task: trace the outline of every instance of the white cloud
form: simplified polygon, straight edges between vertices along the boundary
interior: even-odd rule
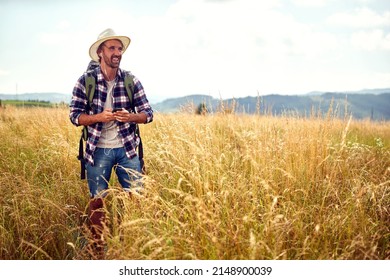
[[[342,73],[337,73],[337,76],[332,77],[332,82],[333,90],[344,91],[349,91],[365,89],[382,88],[389,88],[390,72],[360,71],[358,70],[354,71],[349,71]]]
[[[309,7],[322,7],[326,5],[333,0],[291,0],[294,4],[298,6]]]
[[[150,83],[153,92],[162,92],[169,89],[169,95],[207,92],[217,96],[221,93],[229,97],[245,94],[256,94],[257,90],[270,91],[280,86],[282,75],[285,82],[288,77],[294,77],[301,64],[316,59],[319,65],[330,61],[328,54],[338,49],[340,44],[335,36],[324,31],[320,33],[311,27],[298,22],[289,14],[285,14],[278,10],[280,3],[272,1],[229,1],[223,4],[217,2],[189,1],[182,0],[173,5],[163,17],[149,17],[137,21],[137,29],[133,37],[134,41],[129,53],[124,56],[123,65],[133,64],[140,75],[153,76],[154,83]],[[173,78],[176,86],[169,86]],[[142,58],[136,54],[145,55]],[[288,87],[286,82],[285,91]]]
[[[246,84],[252,83],[253,93],[255,92],[254,78],[262,67],[258,66],[260,56],[269,59],[274,51],[269,44],[273,42],[277,43],[283,55],[285,47],[276,32],[284,30],[277,20],[282,20],[282,16],[270,10],[275,4],[253,1],[231,1],[223,4],[214,2],[206,3],[202,1],[180,1],[171,7],[163,18],[144,18],[138,25],[140,29],[134,37],[134,42],[139,41],[139,45],[133,44],[133,52],[148,53],[148,57],[139,60],[136,56],[131,60],[136,63],[139,69],[146,66],[145,59],[156,65],[143,72],[154,73],[160,87],[154,91],[163,91],[161,85],[165,84],[168,76],[175,77],[175,87],[168,87],[171,95],[176,90],[182,95],[186,89],[192,92],[224,91],[235,92],[242,91],[242,84],[237,80],[240,80]],[[264,40],[266,44],[260,46],[256,45],[257,40]],[[238,81],[232,83],[232,78]],[[278,54],[273,59],[279,58]]]
[[[351,44],[354,48],[367,51],[381,50],[385,50],[389,51],[390,49],[390,33],[386,34],[383,30],[375,29],[377,30],[367,31],[362,31],[356,32],[351,35]]]
[[[57,27],[56,25],[57,29],[61,30],[65,30],[70,28],[71,27],[71,23],[67,20],[63,20],[59,22],[58,21]]]
[[[329,17],[326,22],[331,25],[342,26],[346,27],[359,28],[369,28],[390,26],[390,11],[385,11],[381,14],[367,8],[357,8],[352,12],[346,13],[348,12],[343,12],[334,14]]]
[[[9,75],[9,71],[8,71],[1,69],[0,70],[0,76],[5,76]]]
[[[68,39],[68,38],[65,34],[57,32],[49,33],[51,32],[41,32],[39,35],[39,39],[42,44],[47,45],[58,45],[67,43]]]

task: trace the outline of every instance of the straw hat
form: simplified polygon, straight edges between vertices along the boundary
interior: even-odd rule
[[[97,50],[100,45],[104,42],[108,40],[116,39],[121,41],[123,45],[123,49],[122,53],[124,53],[131,41],[132,40],[128,37],[124,36],[118,36],[112,29],[108,28],[101,33],[99,35],[96,42],[92,44],[89,50],[89,54],[92,59],[93,60],[98,62],[99,61],[99,57],[97,53]]]

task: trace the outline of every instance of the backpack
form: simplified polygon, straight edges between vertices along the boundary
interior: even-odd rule
[[[87,108],[89,108],[91,103],[92,103],[95,91],[96,79],[92,74],[92,70],[100,65],[97,62],[91,61],[88,67],[87,71],[87,75],[85,80],[85,84],[87,97]],[[82,133],[80,138],[79,147],[79,151],[78,160],[80,160],[81,170],[80,176],[81,180],[86,179],[85,172],[85,164],[83,142],[88,140],[88,130],[87,126],[83,126]],[[126,72],[124,80],[126,91],[128,95],[133,112],[135,112],[135,107],[133,103],[134,89],[134,76],[130,72]],[[138,147],[138,156],[140,161],[141,173],[145,175],[145,169],[143,157],[143,149],[142,140],[140,136],[139,124],[136,124],[135,134],[140,140]]]

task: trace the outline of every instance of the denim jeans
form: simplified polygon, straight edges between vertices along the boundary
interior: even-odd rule
[[[129,191],[133,187],[142,187],[141,180],[141,173],[140,162],[138,156],[131,159],[127,158],[124,148],[96,148],[94,155],[94,165],[87,163],[86,166],[88,185],[91,197],[93,197],[108,189],[108,183],[110,179],[113,168],[117,175],[120,184],[125,191]]]

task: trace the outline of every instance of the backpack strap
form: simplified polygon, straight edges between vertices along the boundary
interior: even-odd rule
[[[134,111],[135,107],[133,103],[134,87],[134,77],[130,72],[126,72],[124,80],[124,84],[129,98],[132,109]]]
[[[136,113],[135,106],[133,101],[134,91],[134,77],[130,72],[126,72],[125,75],[124,82],[127,93],[130,101],[131,107],[131,108],[135,114]],[[139,126],[140,125],[136,124],[135,134],[139,137],[140,141],[138,147],[138,156],[140,161],[140,165],[142,174],[145,174],[146,171],[145,168],[143,156],[143,148],[142,139],[141,139]]]
[[[88,137],[88,130],[87,126],[83,126],[82,133],[80,139],[79,145],[79,149],[78,160],[80,160],[80,176],[81,180],[85,179],[86,177],[86,170],[85,165],[84,152],[83,141],[87,141]],[[92,73],[92,71],[87,71],[87,75],[85,79],[85,84],[87,100],[87,110],[89,110],[91,105],[92,104],[95,91],[95,88],[96,80]]]
[[[77,158],[80,162],[80,179],[83,180],[86,178],[86,171],[84,155],[83,140],[84,142],[84,134],[85,126],[82,133],[82,134],[80,138],[79,145],[79,154]]]
[[[91,72],[88,72],[85,81],[86,90],[87,100],[88,104],[87,102],[88,109],[91,103],[92,104],[95,91],[96,78],[93,76]]]
[[[85,84],[87,100],[87,110],[89,110],[93,101],[94,94],[95,92],[96,78],[93,76],[92,71],[88,71],[85,80]],[[84,126],[83,130],[82,131],[82,136],[85,141],[88,139],[88,131],[87,126]]]

